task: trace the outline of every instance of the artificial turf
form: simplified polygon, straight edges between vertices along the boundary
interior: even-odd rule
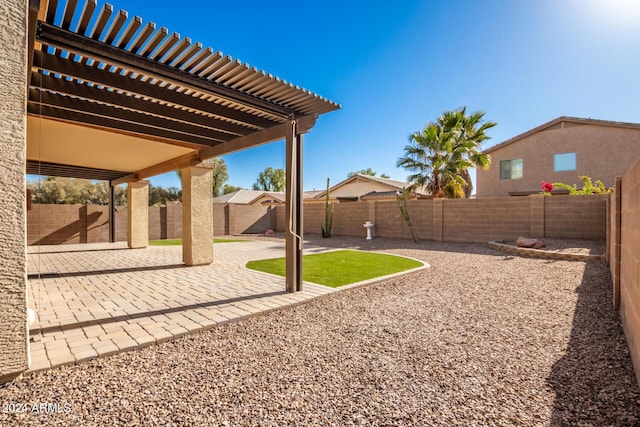
[[[341,250],[303,256],[303,280],[332,287],[337,287],[392,274],[423,266],[424,264],[418,261],[403,257],[385,254],[348,250]],[[277,275],[285,276],[285,258],[276,258],[247,262],[247,268]]]

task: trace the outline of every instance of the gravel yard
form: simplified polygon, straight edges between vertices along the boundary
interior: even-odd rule
[[[271,313],[156,346],[38,374],[0,388],[0,425],[321,425],[479,425],[640,425],[640,396],[618,315],[612,310],[610,278],[606,264],[521,258],[488,249],[485,244],[457,244],[428,242],[418,245],[405,241],[333,238],[313,240],[317,244],[380,250],[425,260],[432,267],[411,275],[339,293],[300,306]],[[5,410],[9,404],[59,404],[60,413],[11,413]]]

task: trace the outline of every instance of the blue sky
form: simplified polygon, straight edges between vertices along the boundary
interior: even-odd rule
[[[469,110],[485,110],[486,118],[499,124],[489,132],[488,147],[562,115],[640,123],[640,0],[546,0],[526,1],[508,0],[394,1],[390,2],[348,1],[296,2],[283,0],[220,2],[211,0],[142,2],[119,0],[110,4],[174,31],[341,104],[343,109],[322,116],[304,141],[304,189],[323,189],[328,176],[334,184],[346,178],[350,171],[369,168],[403,181],[408,173],[394,166],[410,135],[444,111],[466,105]],[[265,167],[284,167],[284,143],[278,142],[223,157],[229,168],[229,184],[250,188]],[[175,173],[150,178],[154,185],[180,186]]]

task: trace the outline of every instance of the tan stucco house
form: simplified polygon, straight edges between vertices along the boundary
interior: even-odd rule
[[[614,185],[615,177],[624,175],[640,156],[640,124],[569,117],[560,117],[485,150],[491,156],[491,165],[489,170],[476,170],[476,197],[514,196],[540,193],[542,181],[561,182],[581,188],[580,176],[587,175],[594,180],[601,180],[608,188]]]
[[[236,191],[219,196],[213,198],[213,203],[224,204],[255,205],[284,205],[286,198],[286,192],[274,192],[242,189],[237,191]]]
[[[329,188],[329,193],[331,201],[343,202],[347,202],[363,200],[395,200],[397,194],[403,190],[403,188],[407,188],[411,185],[406,182],[385,178],[361,174],[355,174]],[[326,190],[315,193],[312,197],[304,199],[305,203],[310,203],[321,202],[325,200]],[[417,198],[428,197],[427,192],[422,189],[417,189],[410,194],[411,198]]]

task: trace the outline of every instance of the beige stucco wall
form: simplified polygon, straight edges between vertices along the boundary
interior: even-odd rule
[[[614,185],[615,177],[624,175],[640,155],[640,129],[618,127],[590,124],[565,123],[563,128],[558,126],[530,135],[489,153],[491,157],[491,167],[487,170],[476,170],[477,186],[476,193],[477,197],[485,197],[508,196],[510,192],[533,191],[541,191],[541,181],[577,184],[580,189],[582,184],[578,177],[582,175],[591,176],[594,180],[601,179],[608,188]],[[523,159],[523,178],[515,180],[500,180],[500,160]],[[554,172],[554,154],[576,152],[576,171]]]
[[[26,270],[26,197],[25,174],[26,144],[26,124],[27,14],[27,2],[23,0],[0,0],[0,69],[2,73],[0,84],[0,155],[2,161],[0,168],[0,228],[0,316],[0,383],[18,374],[28,368],[28,338],[27,315]]]

